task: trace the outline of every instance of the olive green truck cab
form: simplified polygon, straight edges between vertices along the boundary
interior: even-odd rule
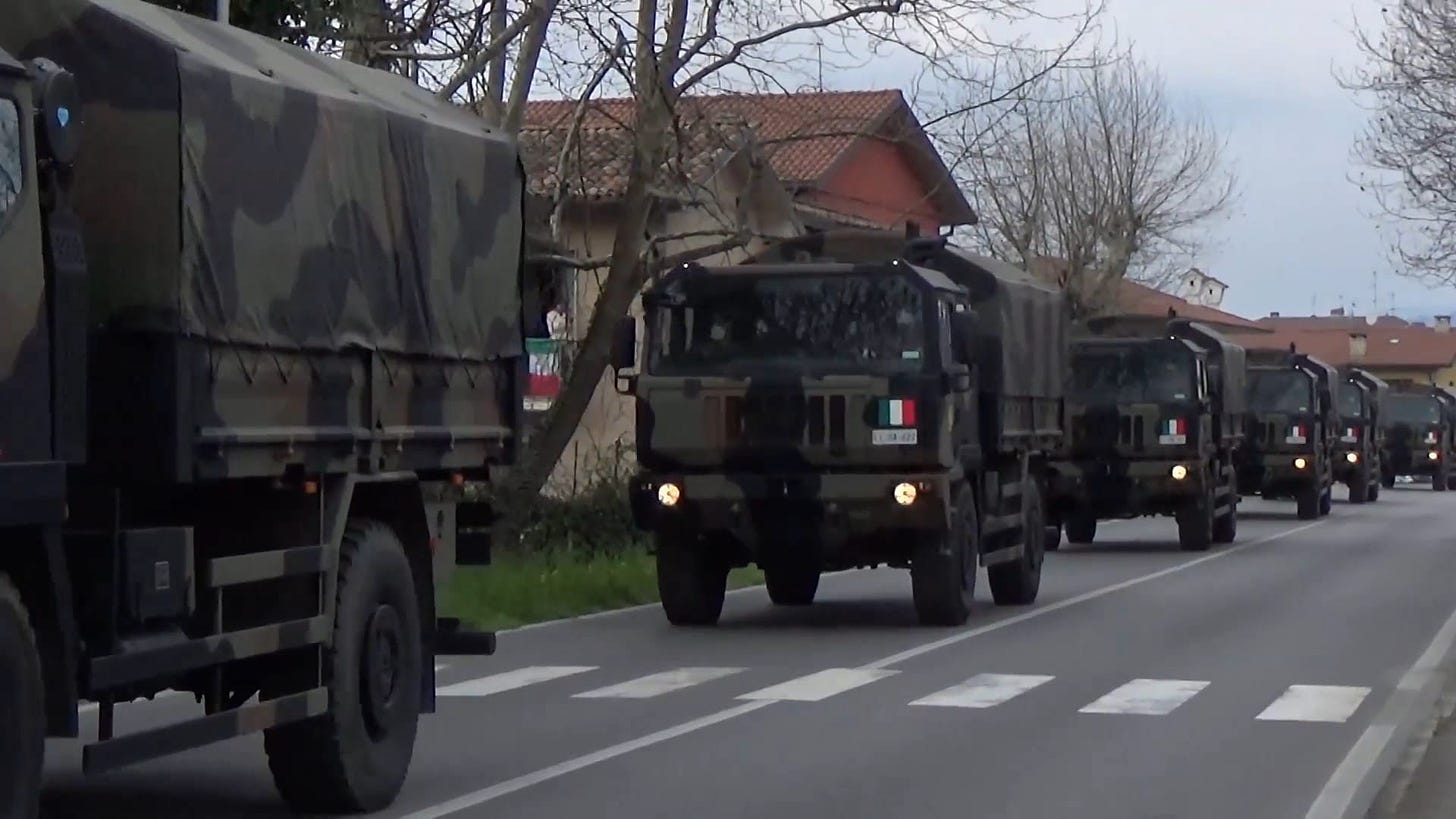
[[[436,653],[492,653],[494,634],[467,632],[437,614],[436,591],[457,564],[471,561],[456,534],[464,482],[488,482],[515,461],[524,372],[521,273],[524,175],[514,142],[406,80],[136,0],[6,0],[0,19],[0,817],[32,819],[38,814],[47,737],[84,738],[81,767],[89,775],[257,732],[282,801],[299,814],[369,812],[390,806],[408,774],[421,714],[434,711]],[[116,706],[170,692],[186,694],[172,721],[115,719]],[[81,720],[82,701],[95,702],[95,719]]]
[[[1333,480],[1347,485],[1349,503],[1359,504],[1378,500],[1384,465],[1385,430],[1383,424],[1384,408],[1388,402],[1389,384],[1361,367],[1341,367],[1342,384],[1338,396],[1338,411],[1340,422],[1334,444]]]
[[[985,566],[994,600],[1001,605],[1031,604],[1039,591],[1045,536],[1044,477],[1046,458],[1061,440],[1061,391],[1068,325],[1062,296],[1022,271],[930,238],[908,240],[876,232],[842,231],[784,241],[741,265],[710,267],[692,264],[670,271],[644,296],[641,368],[634,372],[638,330],[634,318],[623,319],[613,355],[619,391],[635,395],[638,474],[632,492],[635,521],[655,537],[658,580],[665,615],[673,624],[711,624],[720,618],[729,568],[755,564],[764,570],[771,599],[782,606],[811,604],[822,572],[883,565],[910,569],[915,607],[923,624],[959,625],[969,616],[978,568]]]
[[[1294,498],[1299,519],[1311,520],[1331,513],[1336,439],[1339,431],[1338,395],[1345,381],[1333,366],[1292,348],[1288,350],[1250,350],[1249,356],[1246,427],[1238,467],[1239,492],[1243,495],[1257,494],[1267,499]]]
[[[1456,415],[1456,395],[1449,389],[1431,385],[1405,382],[1392,384],[1382,421],[1385,438],[1382,483],[1388,488],[1394,486],[1397,476],[1426,477],[1435,492],[1456,489]]]
[[[1150,516],[1172,516],[1177,520],[1179,544],[1185,550],[1200,551],[1235,540],[1239,499],[1235,487],[1234,453],[1243,437],[1242,420],[1245,384],[1245,350],[1208,326],[1173,316],[1165,322],[1111,317],[1087,325],[1096,335],[1074,339],[1067,406],[1068,445],[1051,466],[1053,522],[1062,524],[1071,543],[1092,543],[1098,520]]]

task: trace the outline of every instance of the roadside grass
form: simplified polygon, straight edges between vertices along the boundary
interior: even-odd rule
[[[501,630],[539,622],[658,602],[654,557],[643,545],[634,544],[607,552],[585,552],[562,548],[528,552],[512,551],[495,555],[490,566],[459,567],[443,595],[443,614],[461,619],[475,628]],[[729,577],[729,589],[762,584],[763,576],[755,566],[733,570]]]

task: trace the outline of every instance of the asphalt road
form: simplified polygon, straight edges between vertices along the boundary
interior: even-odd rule
[[[1097,544],[1049,554],[1039,601],[1029,608],[994,608],[982,575],[973,621],[955,630],[916,625],[906,571],[878,570],[826,576],[812,608],[778,609],[758,589],[732,594],[718,629],[671,629],[656,606],[503,634],[494,658],[442,658],[440,711],[423,722],[410,778],[390,817],[480,819],[816,817],[1007,817],[1297,819],[1341,794],[1363,770],[1382,710],[1431,644],[1456,634],[1452,494],[1397,488],[1373,505],[1349,507],[1338,489],[1333,515],[1313,524],[1295,520],[1293,505],[1245,500],[1237,543],[1199,555],[1180,553],[1170,519],[1103,524]],[[286,817],[268,778],[259,737],[254,736],[93,778],[81,778],[77,743],[51,743],[48,766],[47,817]],[[192,704],[176,697],[118,710],[119,729],[175,718]]]

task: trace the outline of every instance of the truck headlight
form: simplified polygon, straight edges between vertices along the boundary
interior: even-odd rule
[[[1304,469],[1307,467],[1308,463],[1306,459],[1302,457],[1298,457],[1294,459],[1293,464],[1296,469]]]
[[[1358,453],[1354,452],[1348,452],[1345,457],[1348,463],[1353,464],[1357,463],[1359,459]]]
[[[906,482],[902,482],[895,486],[893,492],[893,496],[896,503],[902,506],[908,506],[914,503],[918,495],[918,491],[913,484]]]
[[[1438,452],[1434,451],[1429,451],[1427,454],[1428,459],[1432,461],[1438,460],[1439,456]]]
[[[663,506],[670,507],[675,506],[679,501],[681,494],[681,490],[679,486],[674,483],[666,482],[659,486],[657,493],[657,497],[659,501]]]
[[[1171,477],[1175,480],[1181,481],[1187,477],[1188,471],[1187,467],[1181,464],[1177,464],[1172,467],[1170,471]]]

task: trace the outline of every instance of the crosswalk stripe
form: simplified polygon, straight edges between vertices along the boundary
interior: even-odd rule
[[[739,700],[771,700],[818,701],[899,673],[894,670],[876,669],[830,668],[739,696]]]
[[[1208,685],[1208,681],[1141,679],[1131,681],[1115,689],[1092,703],[1078,710],[1082,713],[1115,714],[1166,715],[1195,695]]]
[[[956,685],[911,702],[910,705],[957,707],[968,708],[991,708],[1052,680],[1054,676],[1038,675],[1015,675],[982,673]]]
[[[1342,723],[1350,718],[1371,690],[1366,687],[1303,685],[1291,685],[1284,693],[1257,716],[1257,720],[1280,721],[1328,722]]]
[[[648,675],[621,683],[576,694],[574,698],[649,698],[725,677],[746,670],[742,668],[724,667],[685,667]]]
[[[581,673],[594,670],[597,666],[532,666],[461,682],[437,689],[436,696],[455,697],[481,697]]]

